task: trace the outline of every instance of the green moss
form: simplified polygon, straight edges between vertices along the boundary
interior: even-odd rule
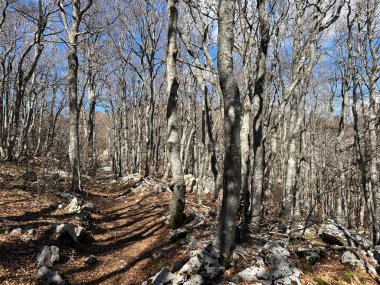
[[[353,273],[351,272],[345,272],[343,276],[343,279],[346,283],[351,284],[352,282],[353,277]]]
[[[365,278],[363,278],[360,274],[356,273],[355,272],[355,276],[358,281],[362,284],[365,284]]]
[[[312,233],[308,232],[304,234],[304,236],[305,238],[310,240],[318,238],[318,236]]]
[[[318,277],[314,277],[313,280],[314,281],[319,285],[330,285],[329,283]]]
[[[185,203],[183,200],[179,199],[177,202],[177,205],[174,213],[171,213],[170,218],[169,225],[168,223],[168,228],[173,229],[175,229],[181,227],[185,221],[185,215],[183,212],[185,207]]]

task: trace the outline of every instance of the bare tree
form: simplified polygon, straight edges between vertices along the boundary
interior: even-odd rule
[[[80,181],[80,157],[79,134],[79,123],[81,106],[78,100],[78,41],[80,34],[80,26],[85,13],[89,10],[93,3],[93,0],[88,0],[86,4],[82,7],[83,3],[79,0],[70,0],[68,4],[63,0],[59,0],[58,5],[61,13],[61,17],[68,39],[67,45],[68,47],[68,72],[69,90],[70,128],[70,132],[69,155],[71,168],[72,182],[72,188],[76,190],[81,190]],[[67,15],[71,14],[70,17]]]
[[[177,92],[179,85],[176,70],[177,44],[176,40],[177,34],[177,27],[178,13],[176,5],[178,0],[167,0],[167,12],[169,20],[168,25],[168,31],[167,64],[167,94],[168,98],[166,118],[167,117],[168,138],[167,140],[169,155],[173,177],[174,187],[173,185],[172,199],[170,205],[170,219],[169,226],[172,228],[176,228],[180,226],[184,219],[185,197],[185,188],[180,157],[180,144],[179,146],[180,134],[178,121]]]
[[[240,133],[241,113],[240,92],[233,71],[234,67],[232,53],[234,41],[235,8],[236,4],[236,0],[222,0],[219,2],[218,37],[218,62],[219,80],[224,102],[224,137],[225,148],[223,178],[223,196],[217,232],[214,242],[214,247],[220,258],[220,265],[225,266],[230,261],[231,253],[235,241],[236,221],[240,198],[241,182],[241,164]]]

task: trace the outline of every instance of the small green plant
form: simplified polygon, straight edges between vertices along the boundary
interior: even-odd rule
[[[318,277],[314,277],[313,280],[314,281],[319,285],[330,285],[329,283]]]
[[[335,276],[332,278],[336,281],[339,281],[339,277]]]
[[[3,226],[1,227],[0,228],[0,234],[7,234],[9,231],[9,227],[7,226]]]
[[[351,272],[345,272],[343,276],[343,279],[346,283],[351,284],[352,282],[353,277],[353,273]]]

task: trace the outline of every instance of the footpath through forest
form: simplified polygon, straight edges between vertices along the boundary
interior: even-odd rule
[[[206,256],[197,268],[195,261],[212,239],[216,227],[217,205],[210,196],[204,196],[202,205],[198,205],[198,197],[188,189],[186,211],[188,218],[187,224],[180,231],[170,232],[166,225],[171,194],[166,182],[156,178],[144,178],[138,175],[130,175],[116,181],[108,168],[99,169],[97,179],[83,178],[83,187],[87,193],[83,200],[70,193],[66,176],[61,172],[44,172],[42,166],[38,170],[10,164],[0,164],[0,284],[89,284],[140,284],[158,273],[164,273],[167,280],[149,279],[154,284],[174,284],[179,276],[194,274],[185,284],[283,284],[281,280],[295,284],[376,284],[376,265],[372,262],[377,256],[370,256],[363,241],[352,245],[348,239],[340,244],[327,243],[329,224],[325,231],[326,239],[322,240],[317,230],[307,229],[305,237],[285,238],[278,224],[266,228],[266,232],[253,235],[243,241],[235,248],[233,265],[225,271],[222,279],[215,265],[205,263]],[[284,270],[280,275],[275,272],[276,265],[278,270]],[[291,274],[285,278],[282,273]],[[284,254],[278,258],[279,253]]]

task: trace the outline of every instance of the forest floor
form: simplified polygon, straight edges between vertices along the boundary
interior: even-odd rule
[[[45,284],[37,276],[36,256],[44,245],[58,246],[60,250],[59,262],[53,268],[70,284],[140,284],[155,274],[164,266],[171,267],[188,262],[189,240],[172,241],[165,223],[169,210],[170,191],[160,192],[154,191],[155,185],[162,183],[158,178],[146,178],[142,184],[121,180],[116,182],[110,172],[99,171],[96,179],[87,178],[83,180],[83,187],[87,193],[85,200],[95,205],[98,210],[90,214],[90,226],[89,231],[95,240],[91,243],[80,246],[57,238],[55,234],[55,226],[68,221],[76,225],[84,223],[73,214],[68,212],[66,206],[71,201],[56,193],[65,193],[70,186],[64,177],[53,179],[51,173],[44,172],[41,168],[33,168],[37,173],[38,177],[37,181],[27,181],[17,178],[32,168],[25,166],[2,163],[0,169],[0,284]],[[357,268],[349,268],[339,263],[339,256],[332,256],[312,266],[302,266],[301,261],[294,261],[303,271],[301,284],[377,284],[366,272]],[[204,197],[203,201],[206,205],[199,206],[195,194],[187,194],[186,212],[193,217],[200,213],[207,218],[207,227],[192,233],[192,238],[197,238],[199,248],[207,244],[211,239],[216,226],[216,205],[209,196]],[[237,273],[233,268],[227,270],[222,284],[228,284],[229,279]],[[91,255],[97,256],[98,262],[93,265],[86,265],[85,258]],[[196,227],[198,220],[189,218],[188,227]],[[22,233],[11,232],[21,227]],[[242,247],[248,250],[249,244],[243,243]]]

